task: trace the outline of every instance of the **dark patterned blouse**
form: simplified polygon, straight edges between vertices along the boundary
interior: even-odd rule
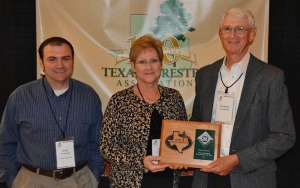
[[[156,108],[164,119],[173,120],[187,120],[186,108],[181,94],[175,89],[159,86],[161,91],[161,98],[153,104],[149,104],[140,98],[135,94],[132,85],[132,87],[118,92],[112,96],[106,108],[103,120],[101,132],[101,155],[111,164],[110,168],[109,179],[111,188],[118,187],[140,187],[143,176],[144,169],[143,164],[143,160],[146,154],[148,137],[149,135],[151,116],[153,109]]]

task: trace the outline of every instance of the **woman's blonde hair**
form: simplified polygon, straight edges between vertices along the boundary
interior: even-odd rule
[[[131,62],[135,63],[137,57],[142,50],[150,48],[154,48],[156,51],[160,62],[162,62],[163,58],[163,54],[162,43],[161,41],[155,38],[151,35],[150,34],[146,34],[137,39],[133,44],[130,49],[129,57],[130,61]]]

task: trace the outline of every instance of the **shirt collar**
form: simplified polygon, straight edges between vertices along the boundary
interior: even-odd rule
[[[44,77],[40,80],[44,83],[41,84],[43,84],[47,94],[50,96],[56,96],[51,86],[45,77]],[[70,88],[69,86],[66,92],[65,92],[61,95],[59,96],[62,96],[66,95],[70,92]],[[70,85],[68,86],[72,85],[72,84],[73,81],[71,77],[70,80]]]
[[[250,57],[250,52],[248,51],[244,57],[240,62],[236,63],[233,65],[232,66],[230,71],[225,65],[226,59],[226,55],[225,58],[223,59],[223,63],[221,69],[222,70],[228,72],[240,72],[246,74],[246,71],[249,63]]]

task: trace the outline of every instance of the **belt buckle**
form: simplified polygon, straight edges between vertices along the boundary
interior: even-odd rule
[[[57,169],[53,171],[53,179],[63,179],[63,170],[61,169]]]

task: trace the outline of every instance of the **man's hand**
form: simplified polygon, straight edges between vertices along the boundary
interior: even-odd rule
[[[239,163],[239,162],[238,158],[236,154],[232,155],[226,156],[220,158],[204,167],[200,170],[203,172],[212,173],[214,173],[221,176],[225,176],[229,174]]]

